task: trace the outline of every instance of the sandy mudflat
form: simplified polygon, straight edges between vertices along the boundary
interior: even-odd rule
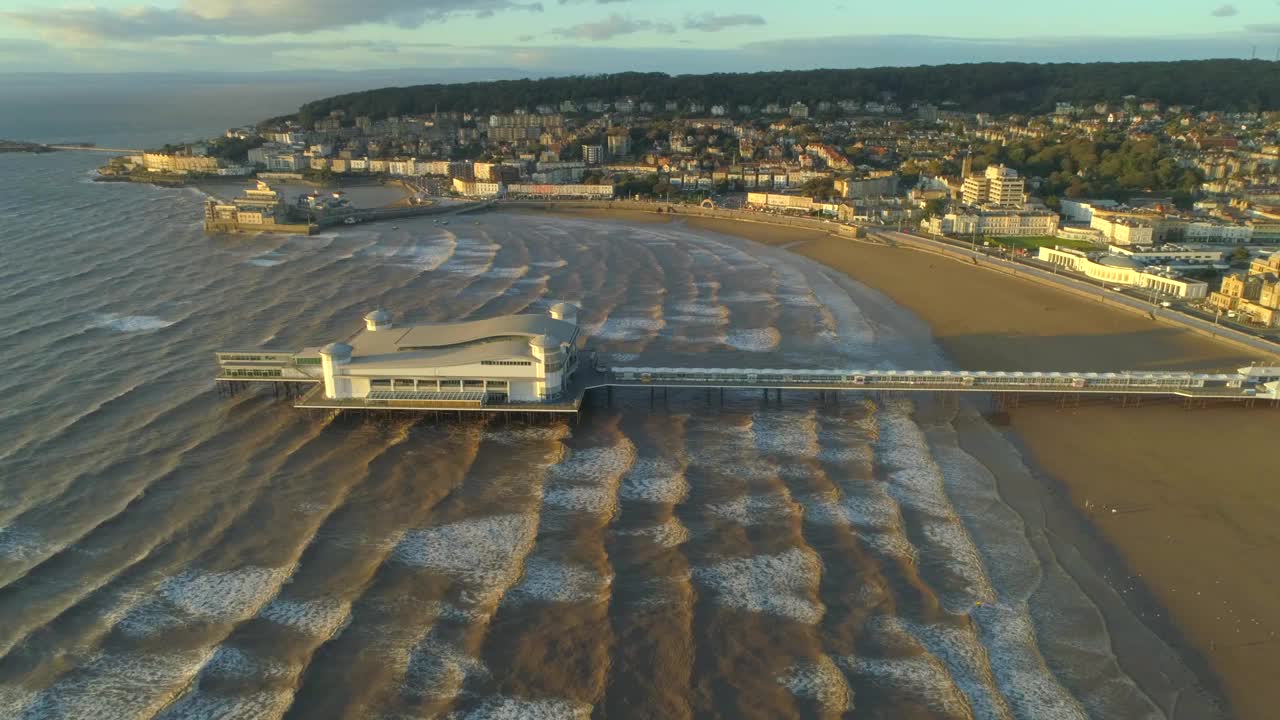
[[[1116,556],[1099,559],[1100,571],[1124,574],[1110,579],[1111,586],[1125,589],[1135,606],[1152,597],[1158,609],[1147,618],[1153,630],[1167,637],[1177,632],[1217,677],[1238,718],[1272,718],[1280,704],[1280,684],[1272,679],[1280,660],[1280,576],[1275,551],[1280,548],[1280,474],[1276,468],[1280,408],[1185,410],[1178,404],[1148,404],[1142,408],[1025,406],[1010,412],[1009,424],[1040,470],[1062,486],[1071,504],[1110,542]],[[884,293],[931,325],[937,341],[960,368],[1017,370],[1230,369],[1253,360],[1239,349],[1050,288],[921,252],[839,239],[811,231],[727,221],[689,218],[688,225],[791,248]],[[1074,522],[1071,518],[1047,518],[1049,532]],[[613,218],[657,220],[652,214],[610,213]]]

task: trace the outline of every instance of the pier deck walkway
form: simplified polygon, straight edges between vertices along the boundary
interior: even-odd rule
[[[319,366],[299,362],[293,352],[218,352],[218,385],[235,388],[247,383],[275,383],[279,394],[282,385],[299,409],[335,411],[383,411],[578,414],[588,391],[650,388],[652,397],[657,389],[758,390],[765,392],[800,391],[854,393],[987,393],[998,399],[1031,395],[1078,399],[1083,396],[1104,396],[1122,400],[1156,397],[1182,398],[1188,406],[1213,400],[1238,401],[1250,406],[1262,399],[1280,406],[1280,383],[1269,377],[1253,377],[1246,368],[1237,373],[1219,374],[1164,371],[1090,372],[1036,372],[937,370],[689,367],[588,366],[578,369],[561,399],[543,403],[508,403],[489,393],[441,393],[437,392],[373,393],[369,398],[325,399]],[[300,384],[315,384],[312,388],[296,392],[288,388]]]

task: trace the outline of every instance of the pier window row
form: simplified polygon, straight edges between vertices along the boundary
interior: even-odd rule
[[[221,373],[226,377],[282,377],[282,372],[278,369],[230,369]]]

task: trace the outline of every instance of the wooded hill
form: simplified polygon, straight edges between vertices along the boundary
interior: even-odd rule
[[[769,103],[813,102],[842,100],[873,101],[952,103],[961,111],[998,113],[1041,113],[1051,111],[1057,102],[1088,104],[1119,101],[1126,96],[1212,110],[1255,111],[1280,109],[1280,63],[1254,60],[1205,60],[1199,61],[1066,64],[995,63],[890,68],[842,69],[672,76],[660,73],[631,73],[383,88],[340,95],[306,103],[295,117],[307,123],[336,109],[345,111],[349,119],[362,114],[377,119],[389,116],[444,111],[501,112],[570,100],[580,103],[594,98],[608,102],[624,97],[661,104],[670,101],[726,105],[732,114],[743,103],[758,109]]]

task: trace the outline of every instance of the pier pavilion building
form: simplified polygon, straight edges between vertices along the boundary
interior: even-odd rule
[[[406,325],[397,325],[386,310],[377,310],[365,316],[365,328],[349,339],[291,354],[292,371],[310,375],[322,383],[324,400],[444,402],[460,406],[517,403],[546,403],[559,401],[578,366],[578,307],[560,302],[544,314],[523,314],[460,322]]]

